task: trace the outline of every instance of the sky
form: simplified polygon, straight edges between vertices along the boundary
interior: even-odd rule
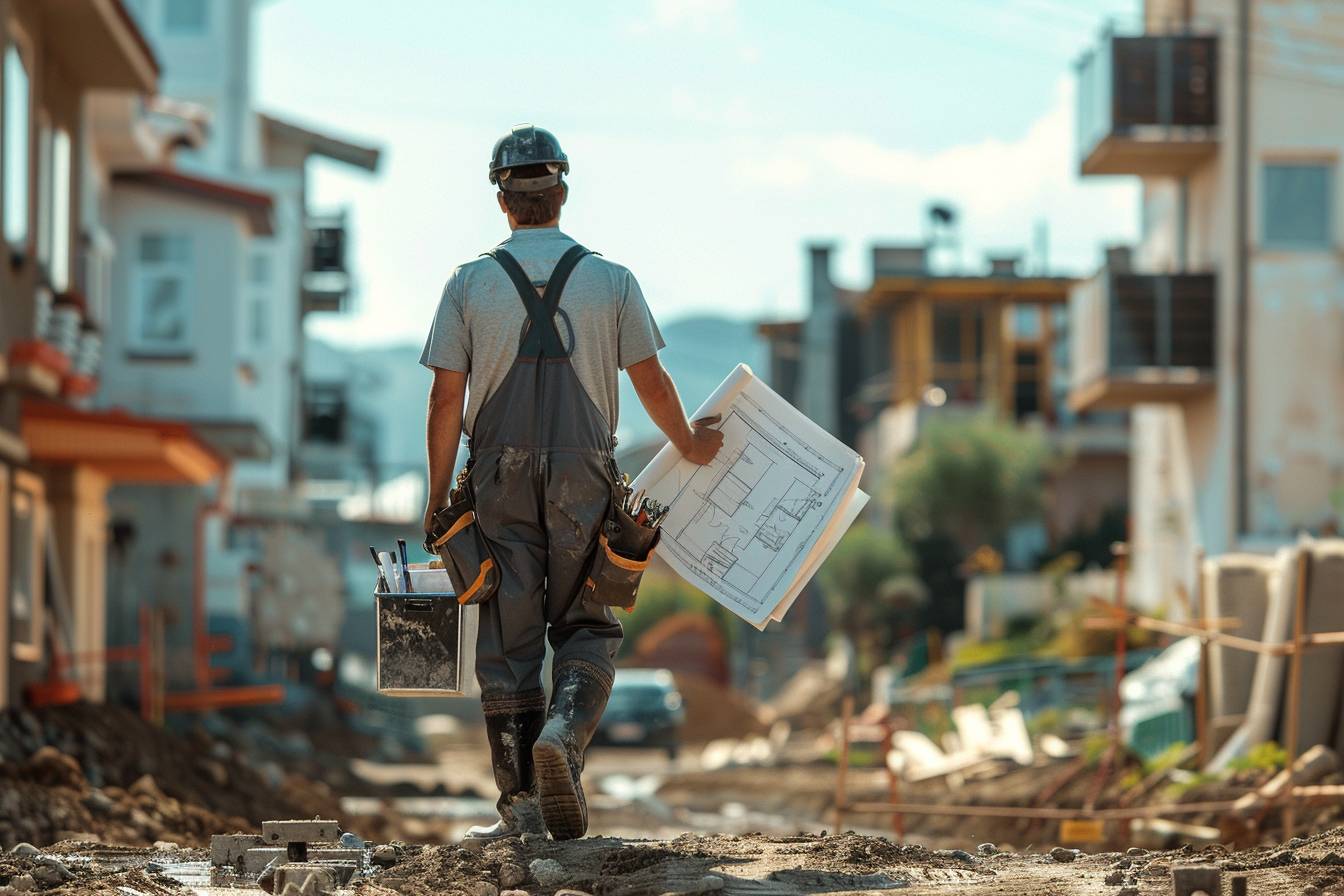
[[[344,345],[376,345],[423,340],[447,275],[508,234],[486,175],[491,146],[514,124],[527,121],[555,132],[571,160],[570,192],[561,227],[585,245],[633,269],[659,320],[709,313],[745,318],[790,318],[806,314],[804,256],[809,242],[836,244],[835,276],[842,286],[863,287],[873,243],[921,241],[930,201],[950,202],[959,212],[962,267],[980,271],[986,251],[1022,251],[1031,270],[1041,265],[1034,232],[1044,222],[1050,271],[1083,275],[1098,266],[1103,245],[1136,239],[1139,197],[1133,179],[1077,177],[1073,65],[1107,21],[1134,23],[1138,0],[851,0],[830,3],[759,0],[627,0],[620,2],[508,3],[443,0],[272,0],[257,14],[257,98],[261,108],[384,148],[383,166],[373,175],[314,160],[311,205],[352,209],[353,264],[360,286],[353,313],[315,317],[309,333]]]

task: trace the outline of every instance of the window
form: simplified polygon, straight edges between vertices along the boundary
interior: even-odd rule
[[[208,20],[207,0],[166,0],[163,10],[164,32],[171,34],[202,34],[207,30]]]
[[[30,472],[18,469],[14,475],[10,506],[9,554],[10,560],[10,636],[13,654],[18,659],[33,662],[41,658],[44,536],[45,525],[42,480]]]
[[[1331,248],[1332,242],[1332,179],[1330,165],[1318,163],[1273,163],[1263,166],[1263,243],[1266,248],[1307,250]]]
[[[958,402],[975,402],[981,400],[982,358],[984,350],[984,311],[975,307],[953,306],[934,306],[932,316],[933,359],[932,374],[933,384],[943,388],[950,400]]]
[[[70,254],[71,206],[71,141],[69,132],[62,128],[57,128],[52,135],[50,152],[51,166],[51,206],[48,271],[52,288],[58,292],[68,290],[71,261]]]
[[[96,223],[82,234],[83,239],[82,250],[76,254],[79,268],[79,278],[86,303],[86,320],[99,324],[107,323],[112,283],[113,257],[115,253],[115,246],[108,232]]]
[[[268,288],[271,282],[273,258],[267,251],[256,250],[249,256],[248,273],[248,282],[250,294],[248,309],[248,337],[253,346],[259,348],[266,344],[268,331]]]
[[[248,283],[255,287],[263,287],[269,284],[272,276],[272,258],[266,251],[256,250],[250,255],[248,269]]]
[[[265,296],[255,296],[250,300],[249,313],[249,334],[252,345],[258,348],[265,346],[267,339],[267,322],[266,318],[267,306]]]
[[[17,48],[11,45],[5,51],[3,69],[4,144],[0,151],[3,157],[3,234],[5,241],[15,248],[22,249],[29,240],[29,143],[31,120],[29,77],[23,60]]]
[[[172,356],[190,352],[190,328],[191,318],[188,293],[191,270],[191,244],[188,236],[181,234],[146,233],[141,235],[132,292],[134,300],[131,348],[138,353]]]
[[[56,292],[65,292],[69,287],[70,263],[71,187],[71,146],[69,132],[63,128],[53,129],[44,122],[39,129],[39,156],[42,161],[39,183],[39,206],[37,244],[37,256],[47,273],[52,289]]]

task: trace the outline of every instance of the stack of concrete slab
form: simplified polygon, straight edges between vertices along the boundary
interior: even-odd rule
[[[260,835],[246,834],[215,835],[211,840],[212,881],[219,885],[261,879],[265,888],[279,896],[289,892],[322,894],[347,884],[366,866],[366,848],[357,840],[355,846],[342,846],[339,825],[334,820],[313,820],[264,821]]]
[[[1241,637],[1258,640],[1263,636],[1267,609],[1277,565],[1273,556],[1237,553],[1207,559],[1203,566],[1203,592],[1207,607],[1207,616],[1214,618],[1235,618],[1238,624],[1222,628],[1223,632]],[[1209,649],[1209,707],[1214,719],[1225,719],[1244,716],[1249,705],[1257,655],[1213,643]]]
[[[1303,655],[1301,703],[1297,736],[1300,751],[1317,744],[1324,744],[1340,749],[1344,744],[1344,669],[1344,645],[1315,647]],[[1310,634],[1344,631],[1344,539],[1312,540],[1303,548],[1310,552],[1305,631]],[[1280,743],[1286,739],[1285,721],[1280,726]]]
[[[1308,571],[1304,628],[1306,634],[1344,631],[1344,540],[1303,538],[1294,546],[1281,549],[1272,557],[1233,555],[1213,559],[1205,565],[1205,585],[1211,616],[1238,617],[1240,624],[1229,632],[1269,643],[1281,644],[1291,640],[1301,558],[1306,554]],[[1256,654],[1216,645],[1210,650],[1210,698],[1214,716],[1245,716],[1209,764],[1209,770],[1219,770],[1257,744],[1274,739],[1283,744],[1287,738],[1288,659],[1284,656]],[[1303,654],[1301,700],[1296,734],[1299,752],[1319,743],[1344,750],[1344,646],[1312,648]]]

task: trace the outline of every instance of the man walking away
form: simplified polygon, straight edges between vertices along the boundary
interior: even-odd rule
[[[479,842],[546,828],[556,840],[581,837],[587,830],[587,810],[580,782],[584,753],[608,700],[623,630],[609,608],[577,597],[616,485],[614,453],[618,408],[618,370],[626,370],[650,417],[684,457],[701,465],[713,460],[722,442],[721,432],[688,421],[677,392],[656,354],[665,345],[634,276],[624,267],[591,253],[558,229],[561,207],[567,199],[569,162],[552,133],[522,124],[496,142],[488,172],[512,234],[487,255],[459,266],[448,279],[420,361],[433,371],[427,426],[429,489],[424,528],[432,529],[434,512],[448,504],[461,434],[468,433],[468,479],[475,492],[477,522],[501,574],[498,592],[481,604],[476,667],[499,801],[499,822],[469,831],[466,840]],[[554,650],[551,699],[547,705],[541,678],[546,638]]]

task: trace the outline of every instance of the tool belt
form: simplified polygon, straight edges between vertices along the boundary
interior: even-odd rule
[[[624,510],[619,495],[614,492],[607,515],[599,532],[598,542],[586,570],[580,593],[581,598],[597,604],[633,610],[641,578],[650,561],[661,536],[661,529],[640,525]]]
[[[470,460],[459,476],[456,486],[451,492],[449,505],[433,514],[433,528],[427,534],[425,549],[441,558],[452,582],[459,604],[479,604],[488,600],[498,592],[501,579],[500,571],[477,520],[475,494],[468,475],[472,464]]]

